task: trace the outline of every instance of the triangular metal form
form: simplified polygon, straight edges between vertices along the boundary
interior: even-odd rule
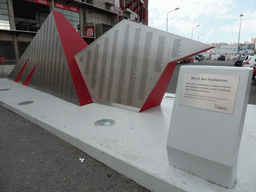
[[[94,102],[100,103],[132,110],[140,112],[161,104],[162,99],[175,68],[177,62],[189,56],[195,55],[212,48],[205,44],[183,37],[132,22],[127,20],[123,20],[88,46],[75,56],[78,65],[81,71],[82,75]]]
[[[61,98],[79,105],[83,105],[92,103],[92,100],[77,64],[73,56],[76,54],[87,46],[87,44],[73,27],[63,15],[62,13],[54,11],[49,14],[49,15],[44,23],[26,50],[9,76],[13,80],[46,92],[52,94]]]

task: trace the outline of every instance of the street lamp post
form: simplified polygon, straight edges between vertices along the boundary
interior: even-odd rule
[[[242,17],[245,15],[241,14],[239,15],[240,19],[240,23],[239,30],[238,41],[237,54],[239,51],[239,45],[240,37],[241,25]]]
[[[50,8],[50,12],[53,11],[54,11],[54,0],[50,0],[49,3]]]
[[[166,30],[168,33],[168,14],[171,12],[175,11],[179,9],[179,8],[180,7],[176,8],[175,9],[168,12],[167,13],[167,21]]]
[[[198,35],[198,40],[199,42],[199,37],[205,34],[200,34],[202,35]]]
[[[191,39],[193,39],[193,29],[199,27],[201,25],[198,25],[192,28]]]

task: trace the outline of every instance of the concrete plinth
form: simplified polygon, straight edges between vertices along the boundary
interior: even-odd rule
[[[15,66],[16,65],[0,65],[0,76],[8,76],[11,72]]]
[[[81,107],[48,94],[14,82],[7,79],[0,79],[0,104],[6,107],[56,135],[64,140],[77,147],[91,156],[150,190],[158,192],[175,191],[200,192],[251,192],[256,190],[256,168],[255,164],[256,154],[256,105],[248,105],[245,121],[244,131],[242,139],[238,161],[237,178],[237,182],[234,187],[230,190],[210,182],[169,165],[168,161],[166,144],[173,104],[173,94],[166,94],[161,106],[140,113],[98,104],[90,104]],[[116,124],[112,126],[97,126],[93,124],[100,119],[112,119],[116,121]],[[33,101],[33,103],[25,105],[18,105],[24,101]]]

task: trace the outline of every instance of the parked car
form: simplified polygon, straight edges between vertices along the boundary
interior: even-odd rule
[[[196,55],[202,60],[204,60],[204,56],[201,54]]]
[[[249,56],[245,56],[241,55],[237,57],[235,61],[235,64],[233,65],[238,66],[242,66],[243,65],[243,61],[247,59],[248,57]]]
[[[256,80],[256,65],[255,63],[253,67],[254,71],[253,69],[253,75],[252,80]]]
[[[189,57],[183,60],[178,62],[178,64],[190,63],[192,61],[192,57]]]
[[[194,60],[197,60],[199,62],[204,59],[200,56],[198,55],[197,55],[195,57],[194,55]]]
[[[246,67],[253,67],[256,63],[256,56],[248,56],[248,58],[247,59],[243,61],[243,66]]]
[[[221,60],[225,61],[225,56],[223,55],[219,55],[221,56],[217,56],[219,57],[216,59],[220,61]]]

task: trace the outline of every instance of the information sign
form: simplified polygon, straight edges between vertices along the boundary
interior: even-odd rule
[[[184,74],[179,104],[180,105],[213,111],[225,113],[229,114],[233,114],[234,105],[235,103],[236,95],[239,79],[239,75],[218,75],[214,74],[192,73],[187,73],[189,74]]]
[[[167,141],[167,147],[169,164],[212,182],[231,189],[235,185],[239,150],[242,135],[245,116],[251,85],[252,69],[245,67],[239,68],[235,67],[190,65],[192,66],[183,66],[180,68],[177,88],[171,117],[170,128]]]

